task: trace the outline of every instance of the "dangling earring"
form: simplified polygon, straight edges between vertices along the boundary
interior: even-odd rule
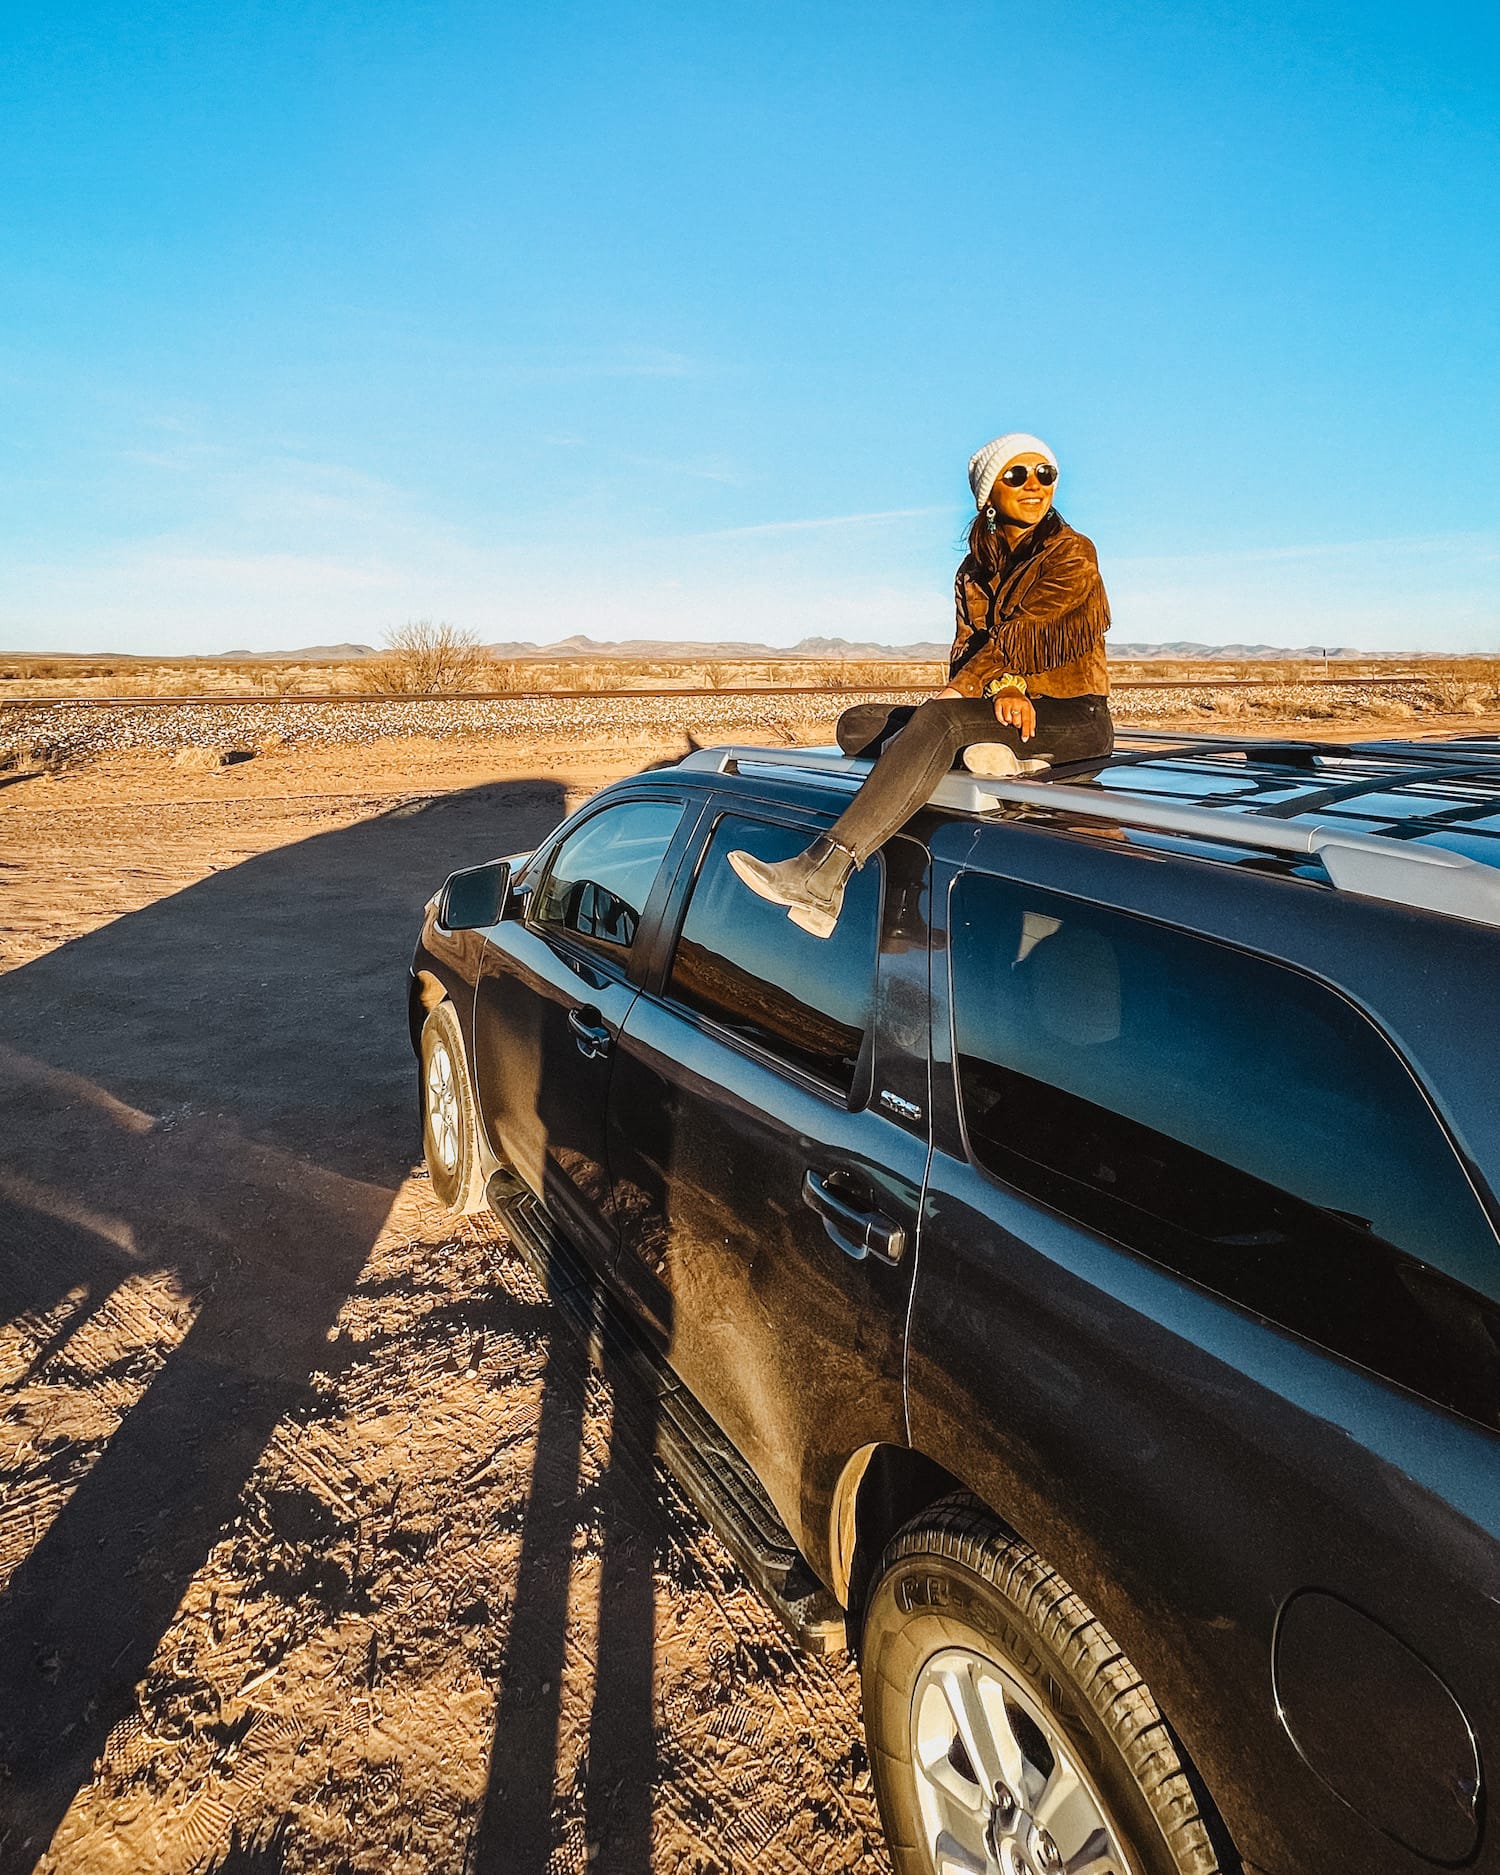
[[[987,536],[993,537],[997,531],[997,512],[993,505],[987,505],[984,510]]]

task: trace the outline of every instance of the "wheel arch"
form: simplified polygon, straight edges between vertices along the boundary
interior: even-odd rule
[[[462,1007],[435,973],[414,970],[409,995],[409,1018],[418,1059],[419,1102],[426,1100],[421,1088],[422,1035],[426,1023],[437,1009],[447,1007],[452,1013],[455,1045],[458,1053],[457,1069],[465,1084],[473,1136],[473,1171],[467,1189],[456,1207],[463,1215],[477,1215],[488,1210],[488,1183],[497,1171],[508,1169],[491,1146],[479,1103],[479,1095],[465,1035]]]
[[[830,1517],[831,1586],[846,1608],[851,1645],[857,1652],[864,1608],[882,1554],[897,1531],[939,1501],[962,1492],[1009,1538],[1023,1542],[1045,1558],[1045,1552],[964,1481],[918,1448],[873,1442],[850,1456],[835,1491]],[[1212,1838],[1223,1875],[1235,1875],[1247,1870],[1214,1795],[1170,1714],[1163,1709],[1163,1716]]]
[[[860,1448],[848,1460],[836,1486],[830,1513],[829,1544],[833,1590],[848,1610],[852,1627],[856,1634],[866,1594],[884,1549],[895,1532],[933,1503],[968,1487],[945,1467],[916,1448],[876,1442]]]
[[[408,996],[408,1019],[410,1036],[414,1052],[419,1051],[422,1028],[427,1016],[440,1002],[451,999],[445,985],[435,973],[426,969],[412,969]]]

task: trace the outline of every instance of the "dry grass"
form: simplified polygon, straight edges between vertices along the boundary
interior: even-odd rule
[[[256,694],[280,695],[330,687],[329,677],[350,667],[291,661],[249,661],[191,658],[178,659],[156,658],[34,658],[16,655],[0,658],[0,705],[8,693],[48,696],[128,696],[133,697]]]
[[[0,657],[0,709],[7,695],[129,696],[252,695],[270,699],[315,694],[452,694],[459,689],[544,696],[614,690],[767,690],[790,687],[831,690],[854,686],[917,691],[939,686],[945,673],[936,662],[889,659],[760,658],[754,659],[492,658],[474,646],[475,657],[449,676],[392,671],[399,652],[358,661]],[[1500,712],[1500,657],[1334,661],[1325,687],[1322,662],[1230,662],[1116,661],[1111,668],[1122,714],[1159,713],[1146,699],[1170,700],[1162,685],[1181,691],[1188,712],[1227,722],[1359,716],[1393,719],[1407,714],[1473,717]],[[1253,678],[1254,688],[1230,687]],[[1357,704],[1355,685],[1368,692]]]
[[[511,694],[554,694],[560,690],[592,691],[665,688],[688,691],[725,688],[760,689],[793,686],[816,688],[873,685],[895,688],[936,688],[944,674],[936,662],[889,659],[833,660],[774,658],[737,660],[484,658],[473,669],[472,688]],[[291,695],[315,693],[368,693],[386,687],[372,680],[387,665],[384,657],[356,661],[87,658],[30,657],[16,654],[0,658],[0,706],[7,692],[31,696],[78,696]],[[416,694],[397,687],[393,694]]]
[[[726,689],[758,690],[789,687],[826,688],[878,686],[894,689],[939,687],[945,675],[942,666],[925,660],[869,659],[831,660],[792,658],[701,660],[558,659],[525,658],[493,661],[489,668],[492,689],[507,693],[555,694],[561,691],[680,689],[686,691]]]

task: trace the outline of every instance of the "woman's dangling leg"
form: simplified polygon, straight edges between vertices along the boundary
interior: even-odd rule
[[[851,804],[829,832],[796,857],[772,864],[739,850],[727,856],[736,873],[757,895],[788,908],[789,918],[815,935],[828,936],[836,923],[848,877],[924,803],[961,748],[980,739],[1001,740],[1014,733],[997,724],[992,705],[983,699],[933,699],[917,707],[904,727],[886,745]]]
[[[829,838],[854,856],[855,865],[862,864],[925,803],[962,748],[979,741],[1005,742],[1022,749],[1017,733],[997,721],[992,703],[984,699],[933,698],[916,707],[906,725],[885,745],[870,774],[847,809],[830,830]]]

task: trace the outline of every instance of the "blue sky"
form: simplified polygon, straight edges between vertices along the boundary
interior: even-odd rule
[[[411,616],[447,617],[492,639],[597,636],[926,639],[946,634],[969,451],[1002,429],[1037,429],[1063,459],[1059,507],[1098,542],[1122,640],[1205,639],[1500,651],[1500,27],[1494,5],[950,4],[523,5],[222,0],[130,7],[77,0],[0,13],[0,647],[204,651],[364,640]]]

